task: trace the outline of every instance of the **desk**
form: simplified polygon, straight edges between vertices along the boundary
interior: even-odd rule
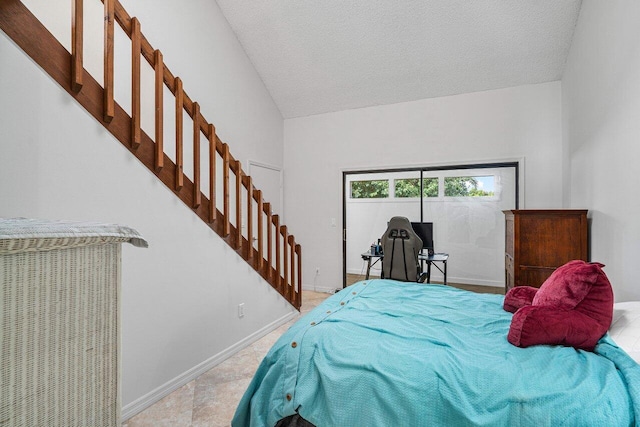
[[[430,283],[431,269],[432,264],[437,269],[444,275],[444,284],[447,285],[447,263],[449,255],[445,253],[436,253],[432,255],[428,255],[420,253],[417,257],[421,263],[427,262],[427,276],[426,283]],[[379,261],[383,259],[384,255],[380,254],[376,255],[370,253],[370,250],[361,254],[362,259],[367,262],[367,269],[365,279],[369,280],[371,266],[376,264]],[[442,263],[442,268],[436,264],[437,263]]]

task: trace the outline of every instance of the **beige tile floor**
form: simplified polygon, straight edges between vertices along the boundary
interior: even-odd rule
[[[123,423],[121,427],[225,427],[229,426],[237,405],[261,361],[274,343],[300,316],[278,328],[197,378],[164,398],[142,412]],[[306,314],[330,295],[326,293],[303,291],[301,315]]]

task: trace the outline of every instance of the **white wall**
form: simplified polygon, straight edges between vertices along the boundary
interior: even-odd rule
[[[342,287],[342,171],[346,170],[406,166],[457,164],[523,159],[525,193],[520,208],[562,208],[562,169],[561,90],[559,82],[541,84],[374,107],[285,120],[284,144],[285,186],[286,191],[285,206],[289,224],[303,248],[303,281],[307,288],[326,289]],[[320,274],[316,276],[316,267],[320,267]]]
[[[142,30],[152,45],[162,50],[166,62],[175,75],[180,76],[185,83],[185,90],[201,104],[202,114],[215,124],[218,136],[229,144],[234,157],[242,162],[243,169],[247,170],[248,160],[254,160],[274,166],[282,166],[283,134],[283,119],[265,86],[239,43],[215,1],[207,0],[191,0],[187,3],[168,0],[123,0],[122,4],[131,16],[136,16],[142,22]],[[195,45],[198,49],[185,47]]]
[[[640,25],[640,2],[633,0],[604,1],[584,0],[562,81],[563,119],[567,173],[572,179],[567,185],[568,203],[572,207],[584,207],[590,209],[591,227],[591,259],[606,264],[605,271],[612,283],[617,302],[640,298],[638,261],[640,257],[640,208],[638,166],[640,155]]]
[[[28,217],[87,220],[120,223],[136,228],[151,244],[147,250],[125,245],[123,253],[122,345],[123,397],[125,413],[140,409],[205,366],[217,363],[234,351],[290,318],[296,312],[268,284],[179,200],[0,31],[0,217]],[[283,123],[279,113],[213,1],[175,3],[170,1],[124,1],[125,7],[135,5],[143,30],[154,46],[163,49],[165,59],[175,73],[183,76],[189,94],[200,97],[205,116],[214,121],[221,135],[238,158],[252,158],[269,164],[281,164]],[[197,53],[180,47],[178,42],[190,37],[200,47]],[[182,19],[188,15],[194,20],[170,26],[170,18]],[[245,318],[237,318],[237,305],[245,302]],[[210,67],[201,69],[202,61]]]
[[[278,167],[282,166],[283,131],[282,116],[216,3],[209,0],[192,0],[188,2],[178,2],[167,0],[124,0],[120,2],[130,15],[139,19],[144,36],[155,49],[160,49],[165,63],[172,73],[183,80],[185,90],[193,100],[199,102],[202,114],[216,126],[216,132],[222,141],[230,144],[232,156],[241,161],[246,171],[250,159]],[[103,19],[102,3],[98,0],[85,1],[84,12],[85,39],[84,56],[85,67],[98,82],[102,82]],[[71,2],[58,0],[54,1],[27,0],[23,1],[70,52],[71,46],[71,34],[70,30]],[[115,27],[115,100],[128,112],[130,100],[130,42],[116,22]],[[153,72],[146,61],[142,59],[142,76],[143,80],[142,99],[143,107],[142,127],[152,136],[154,131]],[[169,99],[169,92],[165,89],[165,146],[170,151],[173,135],[173,98]],[[151,76],[151,81],[144,84],[145,75]],[[149,106],[146,115],[144,106]]]

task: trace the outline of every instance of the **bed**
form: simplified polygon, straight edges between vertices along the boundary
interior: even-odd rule
[[[613,333],[605,335],[592,352],[561,346],[537,346],[519,349],[506,340],[512,314],[501,309],[504,296],[473,293],[442,285],[426,285],[383,280],[368,280],[353,285],[330,297],[291,327],[278,341],[264,358],[237,409],[231,426],[453,426],[464,425],[493,426],[640,426],[640,366],[612,338]],[[622,329],[633,323],[632,306],[627,312],[615,311],[614,326],[621,321]]]

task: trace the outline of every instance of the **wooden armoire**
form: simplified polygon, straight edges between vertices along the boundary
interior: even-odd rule
[[[540,287],[555,269],[569,261],[578,259],[588,261],[588,239],[587,210],[504,210],[506,223],[505,234],[505,292],[515,286],[529,286]]]

